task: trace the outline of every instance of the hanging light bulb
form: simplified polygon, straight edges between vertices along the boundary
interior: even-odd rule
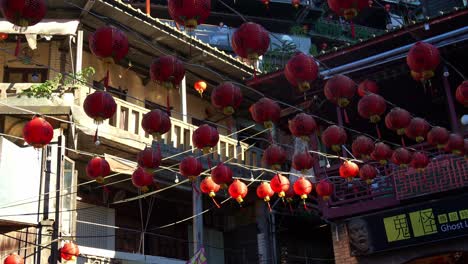
[[[177,172],[175,175],[175,181],[173,182],[178,183],[180,182]]]
[[[255,180],[254,177],[254,176],[252,172],[250,172],[250,177],[251,175],[250,180],[253,181]]]
[[[39,74],[37,72],[33,72],[31,78],[31,79],[34,83],[39,82],[40,78],[39,79]]]

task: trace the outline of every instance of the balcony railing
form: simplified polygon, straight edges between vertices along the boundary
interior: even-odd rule
[[[352,38],[350,29],[350,25],[347,23],[341,23],[335,20],[320,19],[315,22],[312,32],[311,30],[311,35],[319,35],[325,37],[348,42],[353,43],[357,42],[360,39],[365,40],[382,34],[385,32],[382,30],[358,25],[354,25],[355,29],[355,38]],[[344,33],[349,32],[348,35]]]

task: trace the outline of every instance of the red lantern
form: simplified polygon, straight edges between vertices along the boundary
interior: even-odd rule
[[[403,148],[397,148],[393,153],[392,158],[391,158],[393,163],[400,166],[401,168],[405,168],[411,163],[412,159],[412,154],[407,149]]]
[[[89,177],[96,180],[96,182],[100,183],[104,183],[104,178],[109,175],[111,171],[109,163],[103,158],[99,157],[93,157],[88,163],[86,168],[86,172],[88,176]]]
[[[292,161],[292,167],[296,170],[301,171],[302,174],[304,174],[313,167],[315,161],[313,157],[309,152],[305,151],[306,152],[298,153],[294,154]]]
[[[301,2],[301,0],[291,0],[291,2],[294,8],[298,8],[300,6]]]
[[[276,145],[271,145],[266,149],[265,149],[263,157],[263,162],[273,170],[277,170],[281,169],[282,164],[286,161],[286,152],[280,146]]]
[[[271,197],[275,194],[271,187],[269,183],[265,182],[263,182],[257,187],[256,191],[257,195],[260,199],[262,199],[267,203],[270,210],[271,211],[270,201]]]
[[[440,56],[439,52],[437,48],[431,44],[422,42],[418,42],[412,46],[407,56],[407,63],[411,71],[412,78],[418,81],[424,81],[428,80],[434,76],[434,72],[438,66],[440,62]]]
[[[0,41],[3,41],[7,39],[8,38],[8,34],[6,33],[0,33]]]
[[[374,166],[367,164],[366,164],[362,166],[359,171],[359,175],[361,180],[366,181],[367,184],[371,184],[374,178],[375,179],[377,175],[377,170]]]
[[[465,81],[457,87],[456,94],[456,99],[459,103],[465,105],[463,106],[468,107],[468,81]]]
[[[230,186],[229,185],[228,191],[231,197],[231,198],[235,199],[240,205],[243,201],[243,197],[244,199],[248,192],[248,189],[246,185],[244,183],[237,179],[236,178]]]
[[[370,93],[372,93],[377,94],[379,90],[377,83],[371,80],[363,80],[358,86],[358,95],[362,97]]]
[[[295,116],[292,120],[289,120],[288,124],[290,132],[296,137],[299,137],[305,141],[308,141],[310,136],[315,132],[317,128],[317,124],[315,120],[312,116],[305,113],[300,113]]]
[[[152,136],[154,140],[160,140],[161,136],[169,131],[171,127],[171,121],[169,116],[165,112],[158,109],[155,109],[145,114],[144,113],[141,124],[144,131]]]
[[[411,121],[407,128],[405,130],[406,135],[410,138],[415,140],[415,141],[419,143],[423,141],[424,141],[425,138],[428,132],[429,132],[430,126],[428,122],[421,118],[416,117],[416,118],[411,119]]]
[[[368,0],[328,0],[328,5],[332,11],[333,10],[337,15],[345,17],[344,18],[348,20],[352,19],[358,15],[361,10],[369,6]]]
[[[384,114],[386,110],[386,103],[384,99],[384,98],[377,94],[372,93],[364,96],[359,100],[358,107],[358,112],[360,116],[366,119],[370,119],[371,124],[372,123],[376,123],[380,121],[381,120],[380,116]]]
[[[166,55],[168,56],[162,56],[153,60],[153,61],[150,67],[150,74],[151,80],[159,84],[168,89],[175,88],[179,86],[185,75],[185,69],[183,63],[179,60],[173,56]]]
[[[450,152],[455,155],[463,155],[465,150],[465,144],[464,139],[461,135],[453,133],[449,135],[448,141],[446,147],[446,151]]]
[[[194,85],[195,90],[198,92],[199,92],[200,96],[202,96],[204,91],[205,91],[207,87],[207,83],[204,81],[201,80],[197,81]]]
[[[83,106],[85,112],[89,117],[93,119],[96,124],[101,124],[105,120],[110,118],[116,113],[117,105],[113,97],[108,93],[104,91],[95,91],[94,93],[90,94],[85,98]]]
[[[79,255],[79,249],[77,245],[75,243],[71,242],[68,242],[64,244],[60,250],[60,255],[63,260],[70,261],[75,261],[76,259]]]
[[[350,181],[359,174],[359,168],[357,164],[351,161],[344,161],[340,167],[339,170],[340,177],[341,177],[349,181]]]
[[[211,172],[211,176],[213,180],[215,183],[220,185],[226,189],[227,185],[231,183],[233,179],[233,173],[231,169],[223,163],[219,163]]]
[[[194,146],[203,151],[204,155],[210,153],[211,148],[215,148],[218,143],[219,139],[219,134],[216,128],[213,127],[206,124],[197,128],[194,132],[192,136],[192,141],[194,145]]]
[[[270,182],[271,187],[274,192],[277,193],[280,198],[286,197],[285,196],[286,192],[289,190],[290,186],[290,182],[288,178],[282,175],[278,174],[276,174],[272,179]]]
[[[419,171],[421,171],[425,169],[429,163],[429,159],[426,154],[425,154],[422,152],[417,152],[412,155],[411,167]]]
[[[213,180],[211,176],[209,176],[204,179],[203,179],[200,184],[200,189],[203,193],[208,194],[209,197],[212,198],[213,201],[215,205],[219,208],[220,208],[220,206],[216,201],[214,198],[216,195],[216,194],[220,189],[220,185],[216,184]]]
[[[284,71],[285,76],[291,85],[298,88],[300,92],[304,92],[310,89],[310,83],[316,80],[318,76],[318,66],[314,58],[301,52],[299,52],[290,59],[289,60],[286,65]]]
[[[326,147],[330,148],[335,152],[339,152],[341,149],[341,145],[345,144],[347,140],[347,135],[344,129],[340,127],[335,125],[330,125],[322,134],[321,139],[323,143]]]
[[[37,149],[41,148],[50,143],[53,137],[54,132],[52,127],[50,123],[43,118],[39,116],[34,116],[31,120],[27,122],[23,128],[23,136],[24,140],[30,145]]]
[[[240,88],[236,85],[230,82],[224,82],[218,86],[212,91],[211,96],[211,101],[213,105],[217,108],[222,109],[225,115],[232,115],[235,111],[240,105],[243,99],[242,94]]]
[[[187,156],[189,157],[184,158],[179,165],[179,170],[180,174],[187,178],[191,181],[193,181],[202,173],[203,169],[202,164],[199,160],[192,156]]]
[[[204,23],[210,14],[211,4],[211,0],[168,0],[168,10],[171,17],[176,23],[182,25],[186,28],[192,30],[196,28],[200,24]]]
[[[41,21],[46,15],[47,9],[46,1],[42,0],[2,0],[0,3],[0,7],[4,18],[9,22],[20,28],[24,28],[35,25]]]
[[[375,146],[373,140],[365,136],[358,136],[354,141],[352,145],[352,151],[354,155],[355,156],[359,158],[369,159],[370,156],[374,150]]]
[[[405,134],[405,129],[407,128],[411,121],[411,116],[409,112],[401,108],[397,107],[395,107],[386,115],[385,120],[386,127],[391,130],[396,131],[397,134],[401,136]]]
[[[161,158],[162,160],[160,149],[156,150],[151,147],[146,147],[145,149],[138,153],[137,160],[139,166],[143,168],[146,172],[151,173],[152,173],[159,167],[161,163]]]
[[[269,0],[262,0],[263,3],[266,7],[268,10],[268,6],[270,2]]]
[[[305,201],[311,192],[313,188],[313,186],[311,182],[305,178],[304,177],[300,177],[294,184],[293,186],[295,194],[299,195],[301,199]]]
[[[380,142],[376,144],[374,150],[371,155],[371,158],[376,161],[379,161],[381,165],[386,165],[388,160],[392,157],[392,153],[393,153],[392,149],[387,145],[384,143]]]
[[[321,180],[316,186],[316,191],[319,197],[320,196],[324,201],[328,201],[330,197],[333,193],[334,188],[332,183],[329,181],[325,179],[323,180]]]
[[[429,131],[427,135],[427,139],[428,143],[432,145],[437,147],[439,149],[443,149],[447,143],[447,142],[449,138],[449,133],[446,128],[441,127],[438,126],[434,127]]]
[[[343,108],[349,105],[350,102],[356,91],[355,82],[348,77],[344,75],[335,75],[326,82],[324,89],[324,93],[327,99],[338,106]]]
[[[266,128],[272,128],[274,123],[279,122],[281,109],[278,104],[274,101],[270,99],[264,97],[250,107],[249,110],[253,120],[258,123],[262,123]]]
[[[4,263],[5,264],[24,264],[24,259],[20,256],[15,253],[11,253],[13,254],[7,255],[9,256],[5,258]]]
[[[242,58],[248,59],[252,61],[256,61],[261,56],[268,50],[270,42],[269,34],[261,25],[250,22],[246,22],[241,25],[233,34],[231,42],[232,47],[235,53]]]
[[[153,174],[151,173],[146,172],[143,168],[139,167],[133,172],[132,177],[132,182],[134,186],[138,188],[143,192],[145,193],[145,192],[149,191],[148,185],[149,186],[150,186],[154,183]]]

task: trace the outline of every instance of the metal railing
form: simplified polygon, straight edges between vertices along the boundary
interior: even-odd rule
[[[346,22],[340,23],[340,21],[323,19],[318,19],[313,26],[311,33],[313,35],[319,35],[338,40],[354,43],[360,39],[365,40],[382,34],[386,31],[373,28],[363,26],[359,25],[354,25],[355,34],[355,38],[352,38],[351,34],[350,25]]]

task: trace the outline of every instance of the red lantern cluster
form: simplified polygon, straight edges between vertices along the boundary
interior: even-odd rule
[[[393,152],[391,148],[387,145],[384,143],[380,142],[376,144],[375,145],[374,151],[371,154],[371,158],[376,161],[383,165],[386,165],[389,159],[390,160],[391,159]]]
[[[357,164],[351,161],[344,161],[340,167],[339,170],[340,177],[341,177],[349,181],[350,181],[359,174],[359,168]]]
[[[337,15],[345,17],[344,18],[348,20],[352,19],[358,15],[361,10],[369,6],[368,0],[328,0],[328,5],[332,11],[333,10]]]
[[[222,109],[225,115],[232,115],[235,111],[240,105],[243,99],[242,94],[240,88],[236,85],[230,82],[224,82],[218,86],[212,91],[211,96],[211,101],[214,106],[219,109]]]
[[[449,135],[449,136],[446,147],[446,151],[450,152],[455,155],[463,155],[465,151],[465,143],[464,139],[461,135],[453,133]]]
[[[359,100],[358,107],[358,112],[360,116],[366,119],[370,119],[370,122],[375,123],[379,122],[381,120],[380,116],[384,114],[386,110],[386,103],[384,99],[384,98],[377,94],[372,93],[364,96]]]
[[[9,255],[5,258],[4,263],[5,264],[24,264],[24,259],[20,256],[15,253]]]
[[[370,155],[371,155],[375,148],[375,144],[374,144],[373,140],[368,137],[364,136],[358,136],[354,141],[352,145],[352,151],[354,155],[355,156],[359,158],[369,159]]]
[[[299,195],[301,199],[305,201],[311,192],[313,188],[313,186],[311,182],[305,178],[304,177],[300,177],[294,184],[293,186],[295,194]]]
[[[199,25],[205,22],[208,17],[209,17],[211,8],[211,0],[168,0],[168,8],[169,14],[174,21],[179,24],[191,30],[195,29]]]
[[[192,141],[194,145],[194,146],[203,151],[204,155],[210,153],[211,149],[215,147],[218,143],[219,139],[219,134],[216,128],[213,127],[206,124],[197,128],[194,132],[192,136]]]
[[[232,199],[233,198],[234,199],[240,204],[245,200],[242,199],[244,199],[248,192],[248,188],[247,188],[246,184],[241,181],[237,179],[235,179],[231,184],[228,189],[228,191]]]
[[[299,91],[304,92],[310,89],[310,83],[316,80],[318,76],[318,66],[313,57],[305,54],[301,52],[293,56],[287,63],[285,67],[284,73],[286,78],[292,86],[298,87]]]
[[[60,250],[60,255],[63,260],[70,261],[74,261],[79,255],[79,249],[77,245],[75,243],[71,242],[68,242],[64,244]]]
[[[27,122],[23,128],[23,136],[24,140],[30,145],[37,149],[42,148],[50,143],[53,138],[53,128],[50,123],[43,118],[39,116],[34,116],[31,120]]]
[[[456,99],[458,102],[466,107],[468,107],[468,81],[465,81],[457,87],[456,94]]]
[[[169,131],[171,127],[171,122],[170,118],[167,113],[158,109],[155,109],[143,115],[141,124],[144,131],[152,136],[155,141],[161,138],[161,136]]]
[[[359,171],[359,175],[361,180],[366,181],[367,184],[371,184],[374,178],[375,179],[377,176],[377,170],[374,166],[367,164],[366,164],[362,166]]]
[[[88,163],[86,169],[87,176],[99,183],[103,183],[104,182],[104,178],[110,174],[110,166],[108,162],[103,158],[99,157],[93,157]]]
[[[213,180],[215,183],[220,185],[225,188],[233,181],[233,173],[231,169],[223,163],[219,163],[211,172],[211,176]]]
[[[145,149],[140,152],[139,153],[137,157],[137,162],[139,166],[143,168],[146,172],[151,173],[152,173],[160,166],[162,158],[159,148],[158,150],[154,149],[151,147],[146,147]]]
[[[290,131],[293,136],[298,137],[306,141],[308,141],[311,135],[315,132],[317,128],[317,124],[315,120],[312,116],[305,113],[301,113],[296,115],[293,119],[289,120],[288,125]]]
[[[124,32],[123,32],[117,28],[109,26],[98,28],[93,34],[89,35],[89,45],[90,49],[95,56],[103,60],[107,63],[116,63],[123,59],[128,53],[129,47],[128,39]]]
[[[260,199],[262,199],[267,203],[270,210],[271,212],[271,208],[269,203],[271,199],[271,198],[274,194],[274,192],[268,182],[263,182],[257,187],[256,191],[257,195]]]
[[[428,143],[432,145],[437,147],[439,149],[443,149],[447,143],[447,142],[449,138],[449,133],[446,128],[441,127],[438,126],[434,127],[429,131],[427,135],[427,139]]]
[[[132,177],[132,182],[135,187],[139,188],[142,192],[146,192],[149,190],[149,186],[153,185],[154,183],[153,174],[151,173],[146,172],[143,168],[139,167],[133,172]]]
[[[434,76],[434,73],[440,62],[440,56],[439,52],[437,48],[431,44],[422,42],[418,42],[412,46],[407,56],[407,63],[411,71],[411,75],[415,80],[420,81],[424,81],[428,80]]]
[[[85,98],[83,106],[85,112],[89,117],[93,119],[96,124],[101,124],[105,120],[110,118],[116,113],[117,105],[113,97],[108,93],[104,91],[95,91],[94,93],[90,94]]]
[[[280,174],[276,174],[272,179],[270,182],[271,187],[274,192],[277,193],[280,198],[286,197],[285,196],[289,189],[290,187],[290,182],[288,178]]]
[[[377,94],[379,90],[377,83],[371,80],[363,80],[358,86],[358,95],[362,97],[370,93],[372,93]]]
[[[32,26],[38,23],[45,17],[47,10],[46,0],[2,0],[0,3],[0,7],[3,17],[9,22],[20,28],[25,28],[29,26]]]
[[[430,127],[429,123],[425,120],[421,118],[416,117],[416,118],[411,119],[411,121],[407,128],[405,130],[406,136],[407,136],[412,139],[419,143],[424,141],[429,131]]]
[[[426,154],[425,154],[422,152],[417,152],[412,155],[411,167],[419,171],[425,170],[424,169],[427,167],[429,163],[429,159]]]
[[[263,162],[272,169],[275,170],[279,170],[283,164],[286,160],[286,153],[283,149],[283,148],[277,145],[271,145],[266,149],[265,150],[263,156]]]
[[[261,25],[250,22],[248,22],[241,25],[233,34],[231,42],[232,47],[235,53],[242,58],[248,59],[252,61],[256,61],[261,56],[268,50],[270,42],[269,34]]]
[[[331,148],[333,151],[338,152],[341,150],[341,146],[345,144],[347,140],[347,135],[344,129],[340,127],[335,125],[330,125],[322,134],[321,139],[323,143],[326,147]]]
[[[305,151],[306,152],[298,153],[294,154],[292,161],[292,167],[296,170],[300,171],[304,174],[313,167],[315,161],[313,157],[309,152]]]
[[[398,148],[393,152],[392,157],[391,159],[394,164],[398,165],[402,168],[405,168],[411,163],[412,159],[412,154],[405,148]]]
[[[328,180],[324,179],[325,180],[321,180],[316,186],[316,191],[318,196],[323,197],[321,198],[325,201],[328,201],[331,195],[333,194],[334,188],[333,184]]]
[[[187,156],[189,157],[184,158],[179,165],[179,171],[182,176],[186,177],[191,181],[193,181],[202,173],[203,169],[202,164],[199,160],[192,156]]]
[[[326,82],[324,89],[324,93],[327,99],[338,106],[343,108],[348,106],[353,97],[356,92],[356,87],[354,81],[348,77],[344,75],[335,75]]]
[[[166,55],[168,56],[162,56],[155,59],[152,63],[150,67],[150,74],[151,80],[159,84],[168,89],[178,87],[185,75],[185,69],[183,63],[179,60],[173,56]]]
[[[267,128],[272,128],[274,123],[279,122],[281,109],[277,102],[267,98],[262,98],[257,102],[250,107],[249,111],[252,117],[255,122],[263,124]]]

